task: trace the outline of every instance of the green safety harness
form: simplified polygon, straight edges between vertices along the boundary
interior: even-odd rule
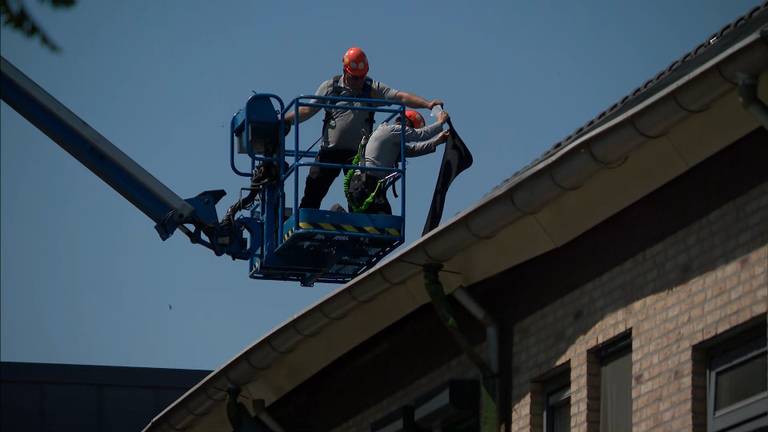
[[[332,96],[336,97],[341,96],[345,89],[340,83],[342,75],[337,75],[332,78],[332,88],[328,96]],[[373,90],[373,81],[370,77],[366,77],[363,84],[361,92],[359,97],[367,99],[371,99]],[[328,128],[334,120],[334,116],[329,108],[326,108],[323,126],[324,130]],[[369,134],[373,132],[373,128],[375,112],[369,111],[366,120],[366,124],[368,128]],[[339,101],[330,101],[329,104],[333,105],[337,105]],[[361,106],[372,106],[366,103]]]
[[[356,175],[361,176],[364,183],[364,173],[362,173],[358,170],[349,170],[345,175],[344,181],[343,183],[344,193],[348,201],[350,210],[355,213],[361,213],[367,211],[369,207],[373,204],[377,194],[379,194],[386,180],[384,179],[379,180],[373,192],[370,193],[359,205],[352,196],[349,189],[353,178]],[[359,165],[363,157],[364,153],[369,137],[369,135],[364,135],[358,148],[358,150],[352,161],[352,165]]]

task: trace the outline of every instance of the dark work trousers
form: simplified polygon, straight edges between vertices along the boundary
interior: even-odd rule
[[[312,166],[306,179],[304,194],[300,203],[300,208],[310,208],[319,209],[322,201],[333,182],[339,174],[341,170],[340,168],[329,168],[316,166]],[[353,159],[357,152],[354,150],[337,150],[325,148],[321,148],[315,160],[316,162],[343,164],[351,164]],[[344,169],[345,175],[348,170]]]
[[[386,196],[386,190],[380,189],[378,193],[369,207],[362,213],[373,214],[385,214],[392,215],[392,210]],[[374,192],[380,180],[379,178],[371,175],[366,175],[364,182],[364,193],[359,194],[357,198],[359,202],[358,205]],[[348,206],[348,211],[353,212],[351,206]]]

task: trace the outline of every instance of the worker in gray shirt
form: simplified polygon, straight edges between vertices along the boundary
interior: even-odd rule
[[[392,214],[391,207],[386,198],[386,185],[384,179],[392,172],[377,170],[356,170],[345,177],[345,192],[347,196],[349,211],[354,212]],[[360,165],[367,167],[395,168],[400,160],[402,128],[402,120],[398,117],[394,124],[383,123],[377,127],[365,145]],[[447,141],[450,132],[442,131],[443,125],[448,119],[448,115],[445,111],[441,111],[436,122],[426,128],[423,117],[417,112],[412,110],[405,110],[406,123],[404,137],[406,142],[405,147],[405,157],[415,157],[433,153],[438,145]]]
[[[343,75],[336,76],[322,83],[316,91],[316,95],[325,96],[350,97],[400,102],[410,107],[430,109],[444,103],[439,100],[427,100],[419,96],[391,88],[382,83],[367,77],[369,66],[366,55],[360,48],[352,47],[343,56]],[[317,162],[341,164],[350,164],[356,153],[362,137],[370,134],[373,128],[373,112],[361,110],[351,110],[348,106],[371,106],[361,102],[337,102],[334,108],[326,109],[322,137],[322,143],[316,158]],[[300,203],[300,208],[319,208],[331,185],[340,172],[340,168],[327,168],[312,166],[306,180],[304,194]],[[300,107],[298,113],[298,121],[302,122],[314,116],[320,109],[315,107]],[[293,110],[285,115],[287,125],[295,123],[295,114]]]

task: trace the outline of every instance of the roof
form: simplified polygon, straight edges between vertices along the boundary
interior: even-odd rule
[[[363,341],[429,301],[424,289],[421,265],[438,261],[453,271],[440,275],[447,293],[461,286],[470,286],[568,242],[757,127],[759,123],[740,107],[734,86],[738,73],[761,74],[761,97],[768,100],[768,4],[764,3],[728,26],[553,147],[491,191],[477,203],[269,333],[205,379],[155,419],[145,430],[229,430],[224,412],[225,389],[230,382],[244,386],[246,398],[263,399],[269,405]]]
[[[700,65],[713,58],[718,52],[717,48],[730,45],[735,41],[765,24],[765,16],[768,11],[768,1],[765,1],[734,21],[728,24],[713,34],[691,51],[677,59],[608,108],[545,151],[541,156],[522,168],[500,184],[498,188],[520,176],[562,148],[594,129],[617,117],[646,100],[660,89],[679,79],[689,69]],[[699,107],[687,107],[692,111],[698,111]]]

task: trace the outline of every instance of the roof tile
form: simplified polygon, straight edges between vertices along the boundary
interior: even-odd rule
[[[539,157],[519,170],[491,190],[494,191],[517,178],[546,159],[557,150],[572,142],[579,137],[633,106],[642,99],[648,97],[654,92],[661,90],[664,86],[659,84],[666,78],[708,51],[712,47],[718,45],[720,41],[734,30],[754,20],[757,15],[768,17],[768,0],[755,7],[743,16],[725,26],[691,51],[682,56],[633,91],[586,123],[547,150]]]

